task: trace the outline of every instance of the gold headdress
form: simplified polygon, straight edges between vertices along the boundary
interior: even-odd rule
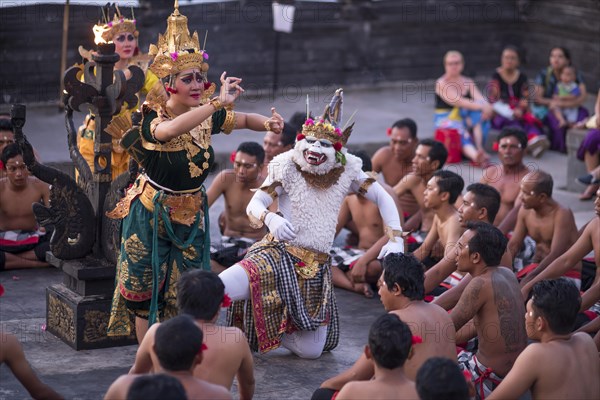
[[[114,37],[123,32],[131,32],[136,38],[140,35],[136,27],[136,21],[133,15],[133,9],[132,11],[132,19],[126,19],[121,13],[117,5],[115,5],[115,12],[112,21],[109,20],[109,12],[108,7],[105,14],[103,8],[104,19],[104,23],[99,23],[95,25],[93,29],[96,34],[97,31],[105,42],[112,42]]]
[[[302,127],[302,136],[310,136],[319,139],[327,139],[333,144],[340,143],[339,147],[343,146],[345,147],[353,129],[354,123],[344,129],[339,127],[342,117],[343,89],[337,89],[331,101],[326,107],[321,117],[315,120],[308,117]],[[340,149],[336,148],[337,152]]]
[[[199,68],[205,80],[209,65],[204,61],[208,59],[208,55],[204,50],[200,48],[197,31],[190,37],[187,21],[187,17],[179,13],[177,0],[175,0],[174,9],[173,13],[167,18],[167,28],[164,35],[159,34],[159,38],[156,45],[152,44],[149,49],[149,55],[156,56],[150,68],[160,79],[170,75],[174,75],[184,70],[191,68]]]

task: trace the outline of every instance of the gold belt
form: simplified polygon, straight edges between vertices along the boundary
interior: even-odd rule
[[[329,259],[329,254],[311,250],[286,243],[284,243],[287,251],[293,256],[301,260],[302,263],[297,263],[294,265],[297,273],[304,278],[311,279],[315,277],[318,272],[320,264],[326,263]],[[267,234],[267,240],[272,241],[277,241],[272,234]]]
[[[162,191],[160,199],[161,204],[168,208],[171,221],[185,225],[191,226],[195,221],[196,216],[203,206],[203,201],[202,193],[196,189],[193,193],[178,193],[172,194]],[[154,212],[154,204],[153,200],[155,196],[159,191],[150,184],[146,178],[142,175],[138,179],[132,188],[128,190],[126,196],[120,200],[115,209],[106,215],[112,218],[124,218],[129,212],[131,203],[134,199],[139,197],[140,201],[148,211]]]

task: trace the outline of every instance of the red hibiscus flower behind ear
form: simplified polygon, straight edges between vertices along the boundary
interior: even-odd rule
[[[387,128],[386,133],[387,136],[391,136],[392,130],[392,128]]]
[[[236,151],[233,151],[230,156],[230,160],[232,164],[233,163],[235,162]]]

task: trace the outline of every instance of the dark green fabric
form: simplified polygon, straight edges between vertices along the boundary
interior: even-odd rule
[[[132,130],[131,135],[126,135],[122,142],[124,146],[128,151],[144,168],[151,180],[164,187],[177,191],[194,189],[201,186],[207,177],[214,162],[214,151],[210,145],[207,151],[211,154],[208,161],[209,166],[200,176],[192,178],[189,172],[189,163],[186,150],[175,152],[164,152],[147,150],[143,148],[140,141],[135,137],[140,133]],[[152,143],[163,144],[153,138],[150,131],[150,123],[158,116],[154,110],[143,117],[141,134],[146,141]],[[212,114],[213,126],[212,134],[219,134],[227,112],[223,109]],[[191,159],[200,169],[206,160],[204,156],[205,149],[198,147],[200,151]]]

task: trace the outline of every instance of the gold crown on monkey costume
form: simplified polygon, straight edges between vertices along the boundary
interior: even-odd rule
[[[336,151],[340,151],[341,147],[345,147],[352,132],[354,122],[346,128],[339,128],[342,116],[343,94],[343,89],[337,89],[331,101],[326,107],[321,117],[316,120],[308,117],[310,112],[307,109],[307,118],[302,127],[302,133],[297,139],[301,140],[308,136],[318,139],[327,139],[336,147]],[[337,142],[340,145],[336,146]]]
[[[197,31],[191,37],[188,29],[187,18],[178,11],[178,1],[175,0],[174,9],[173,13],[167,18],[167,28],[164,35],[159,34],[159,38],[156,45],[152,44],[149,49],[149,55],[155,56],[153,64],[148,68],[160,78],[164,78],[170,75],[174,75],[184,70],[191,68],[199,68],[204,79],[209,68],[209,64],[204,61],[208,59],[208,54],[200,48]]]

